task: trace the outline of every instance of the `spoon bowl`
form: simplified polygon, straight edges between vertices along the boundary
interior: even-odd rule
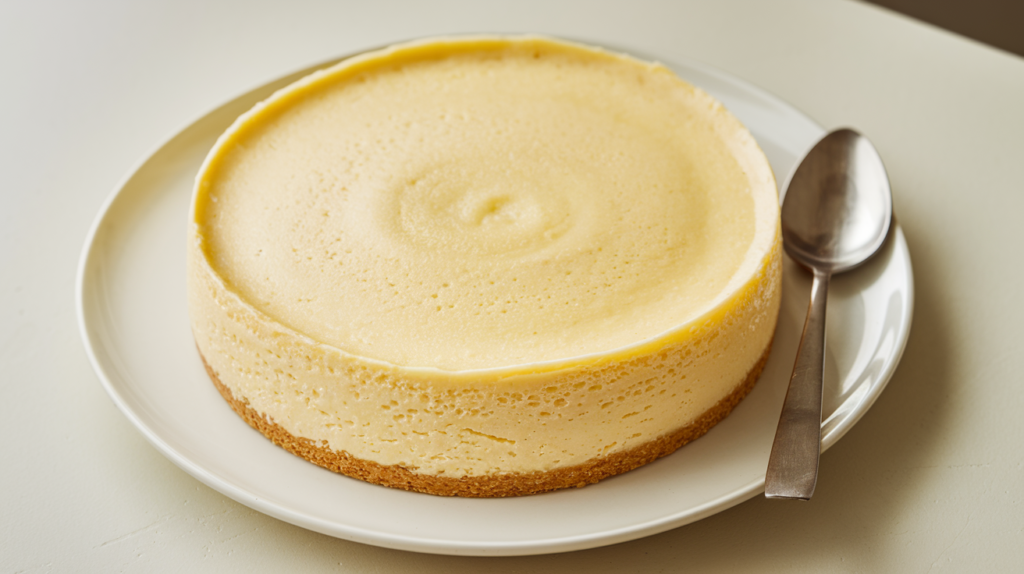
[[[828,286],[832,274],[847,271],[863,263],[878,251],[887,237],[892,219],[892,195],[885,168],[876,150],[867,139],[851,129],[839,129],[828,134],[809,151],[789,180],[781,211],[784,250],[792,259],[813,272],[811,300],[766,474],[765,495],[769,498],[809,500],[815,489],[820,454],[822,394],[825,341],[825,316]]]
[[[782,206],[782,228],[784,247],[791,258],[805,266],[831,269],[833,273],[846,271],[866,261],[880,248],[887,234],[892,218],[891,191],[884,166],[876,150],[867,139],[851,129],[841,129],[832,132],[819,141],[806,156],[790,179]]]

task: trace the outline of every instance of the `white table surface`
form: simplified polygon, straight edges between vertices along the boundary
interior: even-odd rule
[[[233,2],[95,0],[91,2],[7,0],[0,13],[0,322],[0,572],[326,571],[337,572],[848,572],[1018,572],[1024,562],[1024,275],[1020,251],[1024,241],[1024,60],[870,6],[846,1],[585,1]],[[915,272],[916,298],[913,330],[902,362],[884,394],[857,426],[823,457],[818,490],[810,504],[753,499],[710,518],[645,539],[587,551],[519,558],[452,558],[377,548],[320,535],[260,514],[202,485],[160,455],[113,405],[90,368],[76,325],[73,296],[76,265],[88,228],[105,198],[131,169],[169,136],[223,101],[285,73],[341,54],[410,37],[471,31],[538,32],[599,42],[713,66],[777,94],[828,128],[851,125],[871,137],[887,164],[895,193],[895,211],[908,239]]]

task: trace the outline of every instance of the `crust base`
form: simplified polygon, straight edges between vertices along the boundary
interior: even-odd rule
[[[697,439],[726,417],[753,388],[767,361],[771,347],[770,342],[762,356],[739,385],[728,395],[690,424],[632,449],[593,459],[582,464],[548,471],[471,476],[457,478],[416,473],[398,465],[385,465],[355,457],[344,451],[334,451],[306,438],[296,437],[264,415],[252,409],[245,398],[239,399],[223,384],[200,352],[206,371],[217,389],[234,411],[252,427],[286,450],[326,469],[368,482],[390,487],[442,496],[478,497],[503,497],[527,495],[572,487],[582,487],[642,466],[671,453],[691,441]]]

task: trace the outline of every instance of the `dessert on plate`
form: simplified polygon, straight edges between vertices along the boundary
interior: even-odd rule
[[[714,99],[678,78],[665,67],[590,47],[533,36],[428,39],[361,54],[296,82],[244,114],[220,137],[197,175],[188,226],[188,300],[194,338],[212,381],[239,416],[280,446],[325,468],[374,483],[438,495],[511,496],[585,485],[645,464],[700,436],[725,417],[753,387],[769,353],[779,308],[781,271],[778,195],[769,164],[747,129]]]

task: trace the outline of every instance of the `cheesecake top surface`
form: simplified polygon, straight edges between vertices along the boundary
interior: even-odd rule
[[[749,282],[777,238],[778,199],[770,167],[748,131],[717,102],[661,66],[558,41],[530,38],[470,38],[412,43],[358,56],[288,87],[243,116],[221,137],[198,176],[193,208],[194,235],[211,270],[244,301],[270,320],[347,353],[397,365],[458,371],[550,362],[632,348],[679,334]]]

